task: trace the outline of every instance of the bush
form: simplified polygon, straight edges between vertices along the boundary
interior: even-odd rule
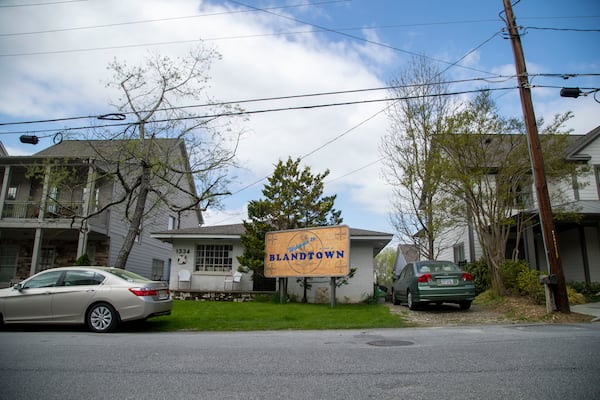
[[[473,276],[474,284],[475,284],[476,294],[479,294],[484,292],[490,288],[491,284],[489,269],[484,259],[478,261],[466,264],[465,270]]]
[[[522,293],[523,289],[519,287],[519,275],[529,270],[528,265],[522,261],[518,261],[506,260],[500,264],[499,269],[499,273],[503,283],[504,287],[509,293],[514,294]],[[524,278],[525,280],[528,278]],[[538,283],[539,286],[539,280]]]
[[[570,286],[567,286],[567,292],[569,304],[575,305],[578,304],[582,304],[586,303],[586,299],[584,295],[583,294],[578,292],[577,290]]]
[[[530,298],[537,304],[545,304],[545,292],[544,285],[540,284],[539,280],[540,272],[536,270],[525,269],[520,271],[517,275],[516,280],[516,285],[519,293]]]
[[[583,282],[569,282],[568,285],[572,287],[575,291],[584,295],[586,299],[591,298],[596,299],[594,298],[600,297],[600,282],[593,282],[589,283]]]
[[[90,264],[89,256],[86,254],[84,254],[78,258],[75,263],[78,266],[89,266]]]

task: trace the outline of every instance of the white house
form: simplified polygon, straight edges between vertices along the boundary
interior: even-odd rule
[[[571,145],[565,157],[570,162],[587,164],[589,172],[583,175],[573,177],[571,184],[567,187],[563,185],[559,187],[554,182],[548,181],[549,191],[560,190],[563,198],[568,199],[562,204],[552,204],[553,211],[569,211],[575,218],[554,220],[562,268],[567,282],[600,282],[600,125],[585,135],[573,136]],[[481,248],[471,226],[466,226],[452,239],[454,245],[443,252],[438,258],[461,262],[478,260],[482,255]],[[548,268],[540,225],[526,228],[519,246],[519,252],[522,258],[529,263],[531,268],[546,272]],[[514,234],[507,249],[507,256],[515,246]],[[538,209],[534,208],[523,212],[537,215]],[[535,193],[532,187],[531,193]]]
[[[152,234],[152,237],[172,244],[173,248],[170,276],[170,290],[188,290],[194,292],[253,291],[253,284],[251,272],[242,273],[238,283],[231,280],[240,267],[237,257],[243,253],[240,237],[244,229],[242,223],[232,225],[212,226],[157,232]],[[393,234],[350,228],[350,267],[357,269],[354,277],[349,280],[347,284],[336,289],[337,302],[355,303],[364,300],[374,292],[374,258],[393,238]],[[312,278],[310,282],[311,288],[307,293],[307,302],[328,302],[329,278]],[[288,294],[301,300],[304,290],[295,279],[288,278]],[[185,279],[189,271],[190,280]]]

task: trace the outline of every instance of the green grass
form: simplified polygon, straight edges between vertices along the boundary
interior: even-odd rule
[[[145,322],[146,328],[151,331],[179,331],[183,330],[200,331],[242,331],[265,330],[307,330],[340,329],[396,328],[410,326],[398,315],[391,314],[388,307],[378,304],[373,305],[363,304],[343,304],[332,308],[328,305],[320,304],[306,304],[292,303],[282,304],[259,302],[207,302],[175,300],[171,316],[154,317]]]

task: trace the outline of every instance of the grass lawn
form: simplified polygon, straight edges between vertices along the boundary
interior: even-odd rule
[[[399,316],[391,314],[388,307],[384,305],[352,304],[337,305],[333,308],[324,304],[301,304],[295,303],[279,304],[267,302],[210,302],[175,300],[171,316],[154,317],[145,322],[145,327],[151,331],[177,331],[181,330],[204,331],[232,331],[277,330],[363,329],[376,328],[392,328],[411,326]]]

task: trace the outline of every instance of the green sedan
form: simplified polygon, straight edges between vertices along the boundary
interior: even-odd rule
[[[468,310],[475,296],[475,288],[472,276],[450,261],[433,261],[420,261],[406,264],[399,274],[393,276],[393,285],[392,294],[393,304],[398,305],[404,303],[412,310],[423,304],[432,303],[440,304],[445,303],[453,303],[458,304],[461,310]]]

